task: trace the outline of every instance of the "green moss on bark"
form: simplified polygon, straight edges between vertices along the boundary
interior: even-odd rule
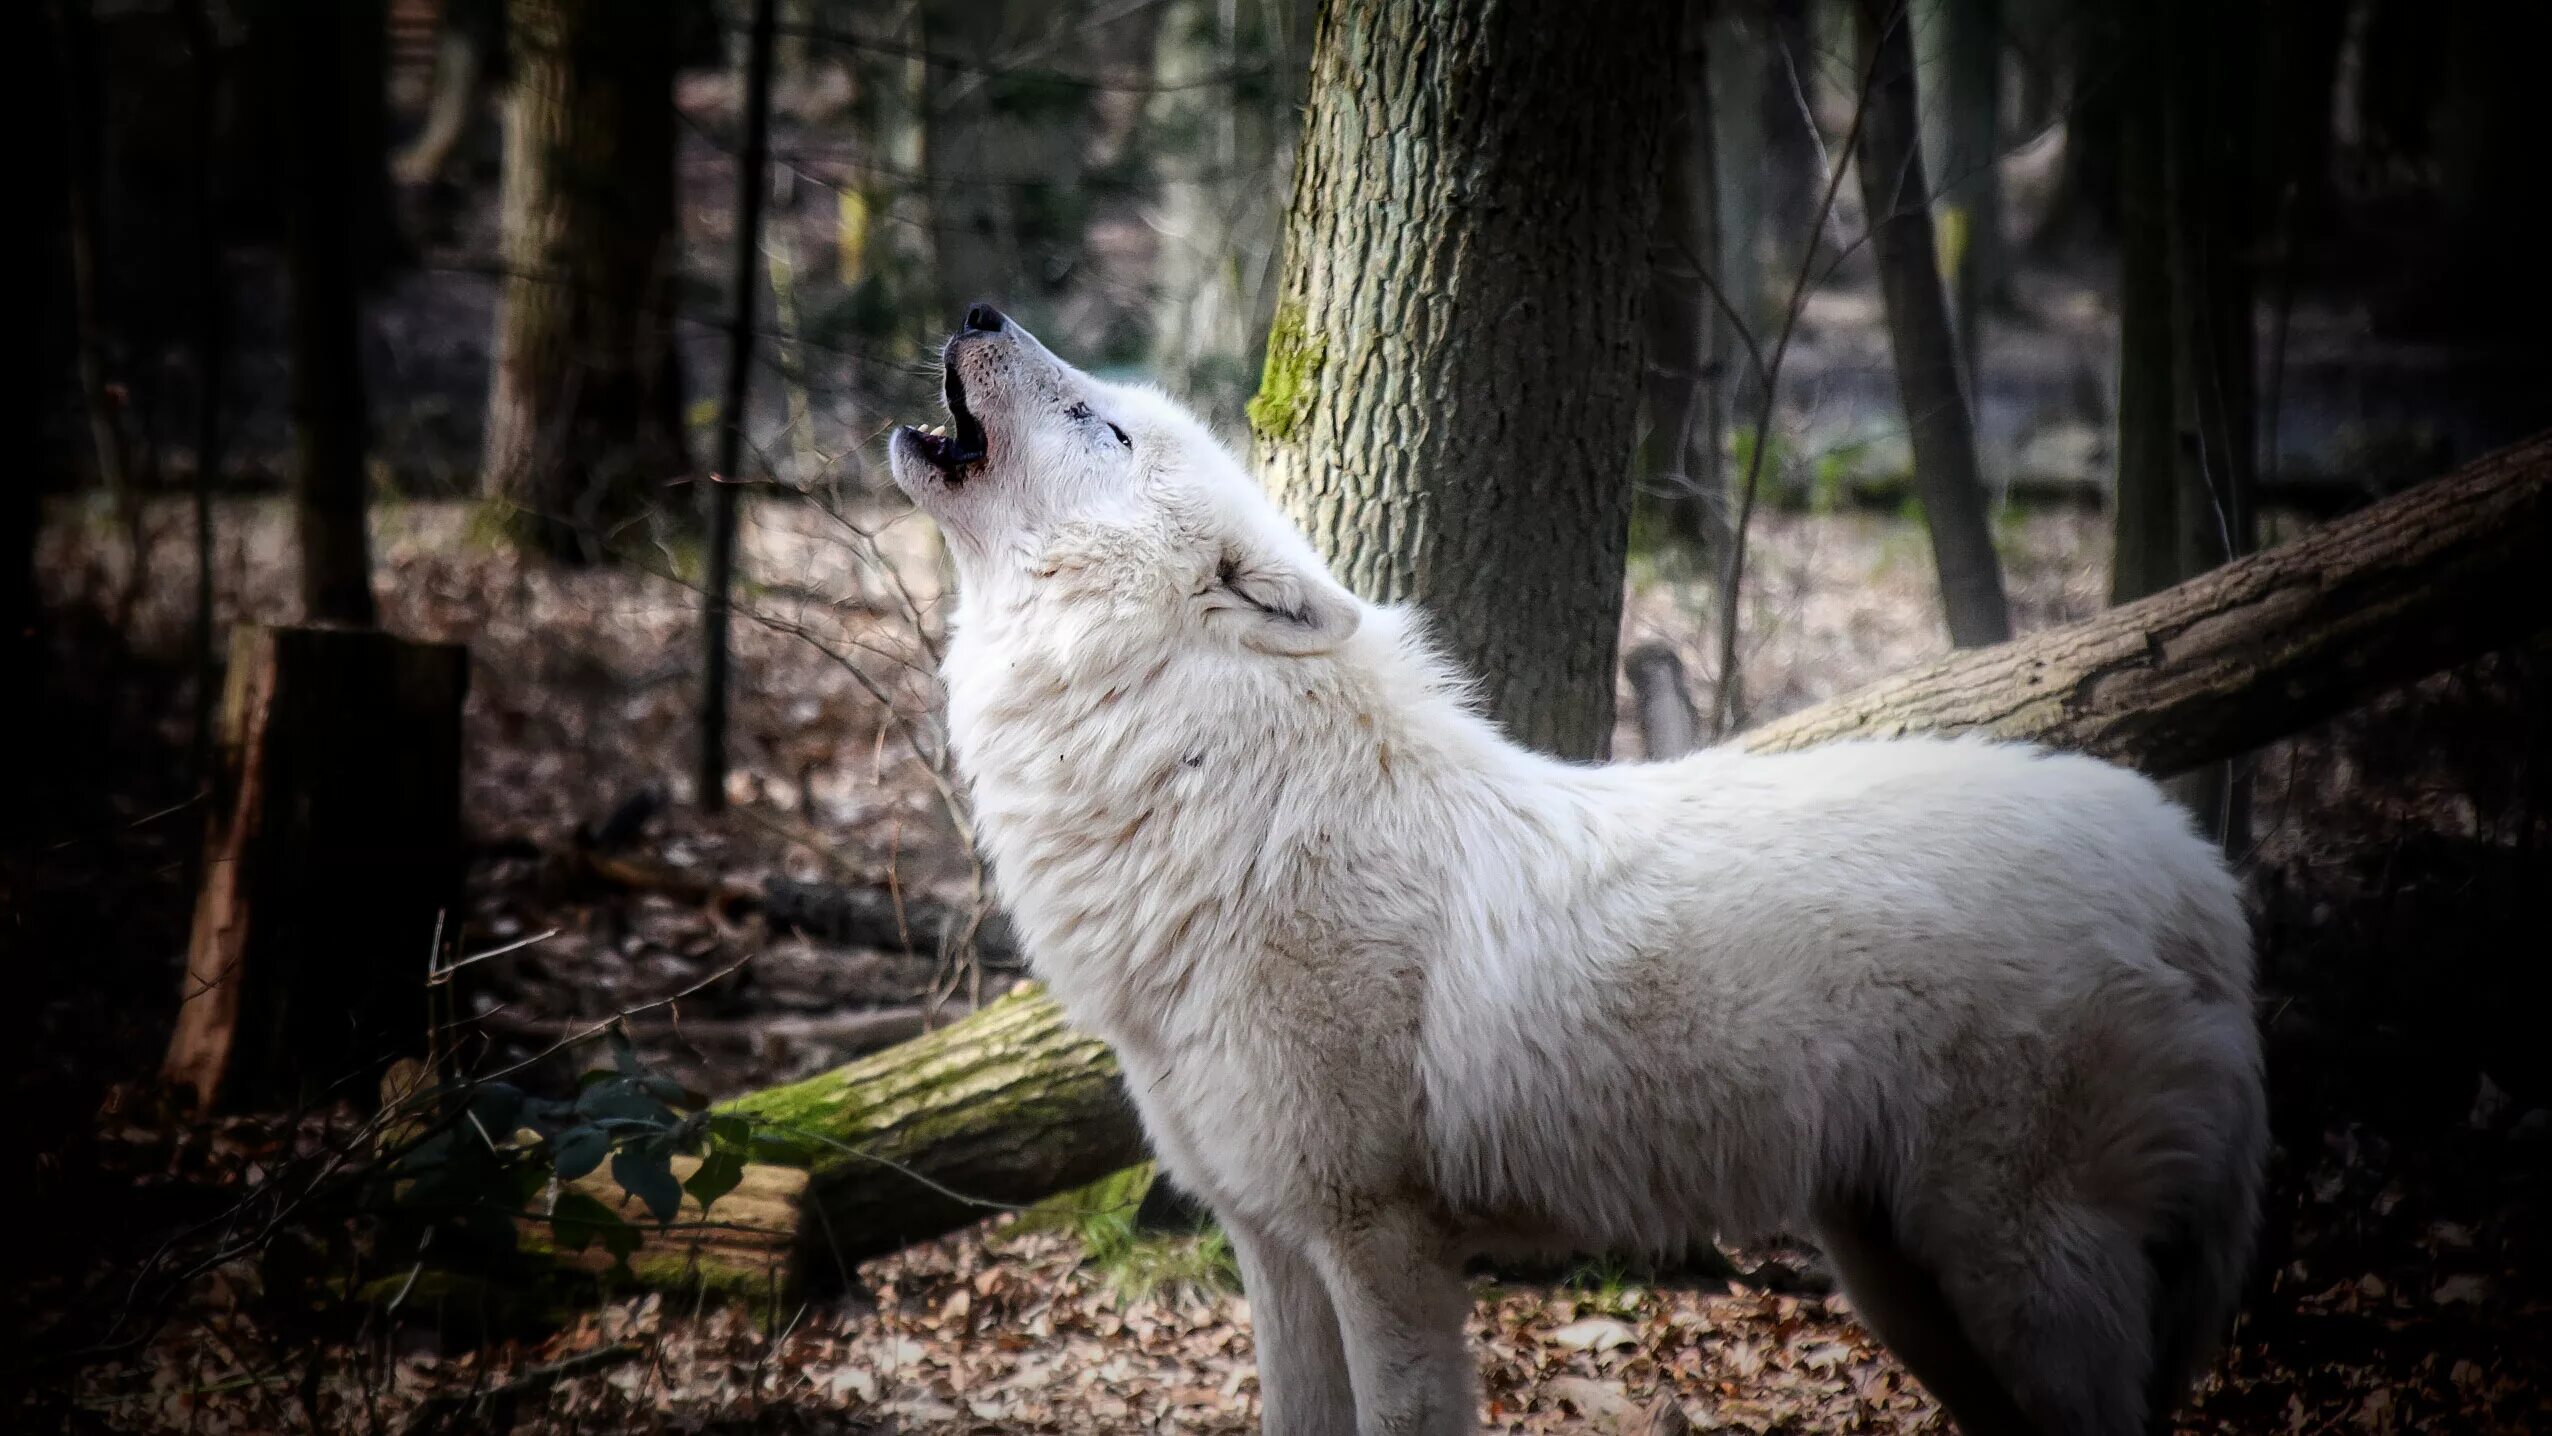
[[[1300,304],[1283,304],[1276,310],[1270,328],[1259,390],[1245,408],[1254,434],[1268,442],[1282,443],[1292,439],[1309,414],[1317,394],[1317,380],[1326,359],[1326,337],[1310,330]]]
[[[1143,1159],[1141,1135],[1111,1050],[1068,1026],[1060,1009],[1038,989],[1029,986],[938,1032],[795,1084],[748,1095],[722,1109],[754,1119],[756,1159],[810,1169],[798,1227],[797,1268],[819,1291],[858,1261],[1086,1183]]]

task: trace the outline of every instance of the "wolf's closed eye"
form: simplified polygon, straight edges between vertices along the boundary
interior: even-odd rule
[[[1077,422],[1089,420],[1094,417],[1093,412],[1086,403],[1075,402],[1066,409],[1065,414],[1067,418]],[[1130,436],[1118,425],[1111,421],[1103,421],[1122,447],[1130,450],[1132,446]]]

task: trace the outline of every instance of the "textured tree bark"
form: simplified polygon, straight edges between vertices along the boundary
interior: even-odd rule
[[[1521,742],[1573,757],[1600,755],[1609,737],[1641,348],[1640,312],[1673,87],[1677,7],[1662,0],[1622,0],[1596,25],[1567,0],[1530,0],[1484,8],[1442,0],[1328,0],[1315,31],[1310,95],[1287,227],[1284,272],[1260,388],[1249,409],[1263,479],[1355,590],[1374,600],[1421,602],[1450,650],[1481,679],[1490,710]]]
[[[747,1162],[738,1185],[705,1210],[686,1191],[671,1225],[660,1225],[616,1184],[607,1167],[563,1185],[623,1214],[641,1233],[642,1245],[621,1266],[599,1242],[577,1252],[560,1247],[548,1215],[518,1217],[516,1258],[489,1268],[462,1256],[457,1266],[403,1266],[354,1288],[354,1300],[377,1309],[391,1306],[463,1329],[489,1324],[501,1329],[554,1330],[595,1298],[638,1290],[695,1298],[706,1295],[771,1305],[800,1296],[793,1250],[809,1175],[803,1168]],[[670,1167],[677,1181],[687,1181],[699,1169],[698,1157],[674,1156]],[[430,1263],[453,1252],[447,1245],[419,1253]],[[405,1431],[450,1430],[411,1421]]]
[[[1647,305],[1646,399],[1649,422],[1642,531],[1718,570],[1725,564],[1733,536],[1724,461],[1728,359],[1733,340],[1712,289],[1724,272],[1719,215],[1719,166],[1714,126],[1708,36],[1711,6],[1695,4],[1684,15],[1679,91],[1670,120],[1658,225],[1650,247],[1651,289]]]
[[[1738,741],[1755,752],[1787,751],[1843,739],[1968,730],[2074,749],[2165,775],[2246,750],[2384,689],[2552,629],[2539,581],[2552,564],[2552,432],[2149,599],[1994,648],[1966,650],[1745,734]],[[931,1035],[801,1083],[744,1097],[731,1106],[773,1124],[765,1159],[816,1167],[809,1191],[823,1221],[802,1214],[798,1259],[816,1285],[855,1259],[984,1217],[995,1203],[1027,1203],[1143,1159],[1143,1146],[1108,1048],[1067,1028],[1053,1003],[1029,988]]]
[[[521,513],[521,535],[543,553],[567,561],[594,561],[630,541],[623,530],[644,514],[685,515],[690,504],[654,504],[661,488],[690,469],[672,328],[675,26],[672,0],[643,0],[644,17],[608,0],[512,0],[508,48],[513,76],[507,103],[502,219],[505,290],[498,322],[487,423],[483,483]]]
[[[163,1081],[203,1109],[261,1100],[285,1106],[372,1092],[370,1074],[425,1045],[425,977],[441,915],[450,908],[459,875],[460,715],[467,675],[466,651],[455,645],[409,643],[374,630],[243,627],[235,632],[222,718],[221,762],[178,1017],[163,1065]]]
[[[1854,14],[1868,90],[1856,168],[1876,258],[1900,400],[1911,439],[1914,472],[1938,571],[1943,608],[1952,640],[1963,647],[1999,642],[2011,635],[1998,558],[1992,543],[1962,363],[1941,283],[1919,138],[1910,16],[1897,0],[1856,0]]]
[[[367,516],[369,413],[362,359],[361,278],[367,263],[364,217],[372,189],[362,173],[382,166],[381,153],[362,146],[368,127],[357,118],[366,109],[352,91],[381,88],[379,7],[301,0],[281,15],[289,104],[286,260],[290,290],[291,405],[297,440],[293,481],[304,621],[371,627],[377,620],[370,570]]]
[[[615,1183],[606,1167],[570,1185],[628,1216],[643,1232],[644,1245],[628,1259],[628,1277],[638,1286],[671,1291],[702,1290],[749,1299],[769,1299],[794,1292],[792,1249],[810,1175],[803,1168],[748,1162],[739,1185],[705,1210],[686,1192],[671,1227],[660,1227]],[[526,1248],[547,1252],[561,1267],[600,1274],[610,1269],[614,1260],[598,1244],[576,1254],[551,1248],[552,1230],[545,1220],[527,1218],[519,1226]],[[697,1157],[675,1156],[670,1162],[676,1180],[688,1181],[700,1165]]]

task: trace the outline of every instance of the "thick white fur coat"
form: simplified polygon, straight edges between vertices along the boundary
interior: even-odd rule
[[[1271,1430],[1470,1430],[1456,1265],[1467,1251],[1505,1247],[1671,1250],[1699,1240],[1821,1229],[1861,1212],[1937,1284],[1966,1339],[2035,1430],[2137,1431],[2160,1416],[2219,1334],[2248,1255],[2263,1137],[2247,923],[2223,861],[2149,781],[2095,760],[1976,740],[1845,743],[1782,757],[1713,750],[1671,763],[1571,766],[1517,748],[1480,716],[1412,613],[1353,600],[1204,429],[1161,397],[1079,376],[1014,328],[949,357],[991,439],[982,468],[953,482],[898,448],[897,474],[951,534],[963,595],[945,668],[951,730],[995,879],[1036,966],[1076,1022],[1114,1043],[1159,1156],[1233,1230],[1251,1286]],[[1115,452],[1068,417],[1076,404],[1125,435]]]

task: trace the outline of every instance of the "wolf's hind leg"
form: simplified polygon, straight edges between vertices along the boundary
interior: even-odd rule
[[[1415,1210],[1366,1211],[1322,1240],[1312,1252],[1328,1288],[1352,1379],[1361,1436],[1469,1436],[1478,1426],[1477,1372],[1466,1344],[1464,1325],[1470,1297],[1445,1239]]]
[[[1240,1265],[1244,1292],[1250,1307],[1262,1405],[1261,1426],[1265,1436],[1352,1436],[1356,1429],[1356,1408],[1338,1322],[1320,1275],[1304,1252],[1281,1238],[1226,1221],[1225,1227]]]
[[[1887,1216],[1866,1202],[1850,1201],[1831,1204],[1819,1220],[1817,1233],[1857,1314],[1948,1412],[1963,1436],[2061,1436],[2032,1424],[1973,1341],[1932,1273],[1902,1247]]]

